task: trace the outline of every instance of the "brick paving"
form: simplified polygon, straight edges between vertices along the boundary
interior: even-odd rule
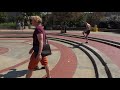
[[[24,78],[26,73],[30,55],[29,56],[28,51],[31,47],[32,42],[32,38],[27,38],[27,36],[33,37],[32,36],[32,34],[33,30],[27,30],[21,31],[1,30],[0,33],[0,58],[2,58],[2,60],[0,60],[1,65],[0,70],[1,78]],[[50,56],[49,57],[49,64],[51,72],[51,76],[54,78],[72,78],[76,77],[79,78],[80,76],[78,75],[81,75],[76,72],[80,71],[79,72],[81,71],[77,68],[78,60],[75,53],[74,54],[73,50],[63,44],[57,43],[50,40],[49,42],[50,42],[52,49],[53,54]],[[109,57],[112,62],[113,63],[119,67],[120,67],[120,63],[119,59],[120,51],[119,49],[105,44],[93,41],[89,41],[88,45],[89,45],[97,49],[103,53],[108,57]],[[105,33],[105,34],[97,32],[98,33],[92,32],[90,35],[90,36],[100,38],[117,41],[118,43],[120,40],[120,38],[118,34]],[[55,37],[64,38],[62,39],[67,39],[84,43],[85,41],[84,39],[72,38],[73,37],[56,36],[61,33],[59,32],[61,31],[46,31],[48,36]],[[43,70],[39,71],[35,71],[34,75],[31,77],[36,78],[44,78],[45,76],[45,71]],[[77,31],[68,31],[67,34],[73,34],[82,36],[81,32]],[[8,36],[14,37],[19,36],[26,36],[26,38],[5,38]],[[83,74],[84,78],[87,75],[84,75],[86,73],[83,73]],[[9,32],[13,32],[11,34],[7,33]],[[25,49],[24,50],[21,48],[25,48]],[[83,55],[83,53],[80,54]],[[87,59],[83,58],[84,59],[86,60]],[[85,69],[82,70],[85,71]],[[94,76],[93,74],[92,78]],[[15,72],[17,73],[16,75]],[[17,76],[18,73],[19,75]],[[26,48],[24,47],[28,47]],[[16,32],[18,33],[15,33]],[[19,34],[20,33],[22,34]]]

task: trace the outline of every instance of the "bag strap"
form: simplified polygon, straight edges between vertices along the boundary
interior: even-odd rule
[[[49,43],[48,42],[48,40],[45,32],[44,30],[45,40],[45,44]]]

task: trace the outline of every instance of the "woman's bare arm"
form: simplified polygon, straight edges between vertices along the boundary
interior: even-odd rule
[[[39,43],[39,49],[38,54],[41,54],[43,47],[43,34],[37,34],[37,36]]]

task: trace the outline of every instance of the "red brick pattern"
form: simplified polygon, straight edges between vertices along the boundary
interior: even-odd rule
[[[52,49],[52,51],[54,51],[59,50],[61,54],[60,59],[56,66],[49,72],[51,72],[51,76],[54,78],[71,78],[73,76],[77,66],[77,59],[75,55],[72,50],[65,46],[61,44],[56,43],[51,41],[49,41],[51,45],[52,45],[58,48],[56,49]],[[2,73],[14,68],[16,68],[28,62],[30,60],[26,59],[28,60],[24,60],[24,61],[10,67],[0,70],[0,73]],[[0,50],[1,50],[5,51],[5,49],[3,50],[1,47]],[[24,40],[29,41],[31,40],[24,39]],[[20,39],[15,38],[18,40]],[[5,40],[7,40],[6,38]]]
[[[77,60],[76,56],[73,51],[69,48],[61,44],[56,43],[52,42],[49,43],[55,46],[60,50],[61,54],[60,60],[59,61],[55,67],[51,70],[51,76],[54,78],[72,78],[73,74],[74,75],[77,65]]]
[[[110,58],[113,62],[114,63],[120,67],[120,49],[117,48],[109,45],[98,42],[93,41],[89,41],[88,45],[89,44],[91,46],[92,46],[102,52]],[[85,43],[84,42],[86,41],[84,39],[76,38],[69,37],[59,36],[54,36],[54,37],[66,39],[76,41]],[[50,36],[50,35],[49,34],[49,36]]]
[[[5,53],[9,51],[9,49],[8,48],[0,47],[0,55]]]

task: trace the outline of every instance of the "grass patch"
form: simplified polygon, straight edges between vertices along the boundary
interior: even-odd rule
[[[9,22],[11,23],[0,23],[0,28],[16,28],[16,23],[15,23]]]

